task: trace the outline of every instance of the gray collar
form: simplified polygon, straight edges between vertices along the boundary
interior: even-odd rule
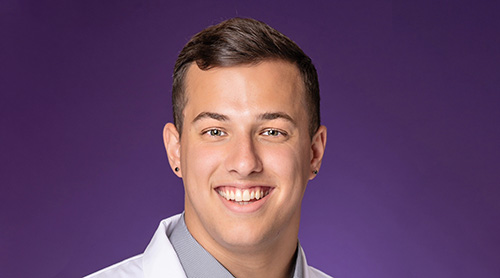
[[[187,229],[184,219],[184,214],[183,213],[180,221],[174,226],[169,239],[178,256],[182,266],[188,278],[216,277],[225,278],[234,278],[234,276],[196,241]],[[303,258],[300,249],[300,244],[298,244],[296,255],[296,260],[292,278],[303,278],[303,266],[302,268]]]

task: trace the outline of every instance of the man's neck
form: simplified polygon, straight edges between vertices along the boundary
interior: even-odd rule
[[[187,228],[200,245],[222,264],[232,275],[238,278],[263,277],[278,277],[287,278],[291,277],[294,268],[297,248],[298,244],[298,234],[299,218],[296,223],[289,223],[293,229],[285,229],[274,239],[261,244],[245,247],[229,247],[220,245],[211,237],[206,233],[191,229],[189,220],[186,221]]]
[[[209,252],[227,269],[237,278],[262,277],[278,277],[287,278],[291,277],[296,259],[297,243],[296,239],[293,244],[282,245],[279,247],[270,248],[259,252],[243,252],[236,250],[229,252],[226,250],[210,250]]]

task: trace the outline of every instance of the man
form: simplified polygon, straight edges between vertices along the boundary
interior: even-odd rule
[[[319,89],[316,71],[311,61],[296,44],[282,34],[263,23],[255,20],[235,18],[207,28],[193,37],[180,53],[174,69],[173,96],[174,124],[168,123],[164,129],[164,141],[169,162],[174,173],[183,180],[185,191],[185,212],[162,221],[151,242],[143,254],[102,270],[87,277],[330,277],[307,265],[305,255],[298,241],[301,204],[308,180],[313,179],[320,168],[326,142],[326,128],[319,123]]]

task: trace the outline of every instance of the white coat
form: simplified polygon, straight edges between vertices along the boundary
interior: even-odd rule
[[[144,253],[128,259],[89,275],[83,278],[186,278],[186,275],[175,251],[168,237],[171,233],[173,228],[183,214],[179,214],[163,220],[160,224],[151,241],[147,247]],[[308,265],[303,251],[301,247],[299,251],[303,253],[303,268],[305,272],[304,278],[331,278],[331,277],[316,269]]]

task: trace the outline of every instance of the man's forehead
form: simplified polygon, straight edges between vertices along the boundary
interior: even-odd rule
[[[189,94],[193,92],[197,85],[205,86],[208,83],[215,84],[215,79],[219,78],[218,73],[230,70],[234,70],[231,75],[231,78],[235,76],[238,69],[242,71],[249,70],[256,68],[264,68],[258,66],[265,65],[279,65],[278,67],[274,67],[274,70],[266,75],[276,75],[283,74],[274,80],[276,82],[280,82],[284,85],[289,85],[294,87],[294,91],[297,90],[304,96],[305,96],[306,88],[302,74],[301,75],[297,65],[281,59],[269,59],[256,63],[251,63],[239,64],[231,66],[215,66],[208,69],[200,69],[196,62],[192,62],[188,67],[186,71],[183,85],[184,89],[184,93],[187,101],[189,98]],[[202,87],[203,92],[207,92],[209,88]],[[262,83],[266,81],[257,80],[256,84]],[[285,73],[288,78],[283,78]],[[289,84],[284,84],[286,79]],[[300,100],[303,101],[304,97],[301,97]]]
[[[305,87],[297,67],[289,62],[275,61],[271,61],[258,64],[213,68],[205,71],[200,69],[194,62],[187,71],[185,92],[186,102],[182,115],[189,123],[194,123],[201,119],[210,119],[229,122],[247,121],[260,122],[273,119],[288,122],[295,126],[305,124],[302,119],[308,120],[304,95]],[[234,76],[249,70],[253,72],[250,77],[244,74],[239,79]],[[252,84],[247,87],[247,83]],[[236,82],[232,83],[236,78]]]

